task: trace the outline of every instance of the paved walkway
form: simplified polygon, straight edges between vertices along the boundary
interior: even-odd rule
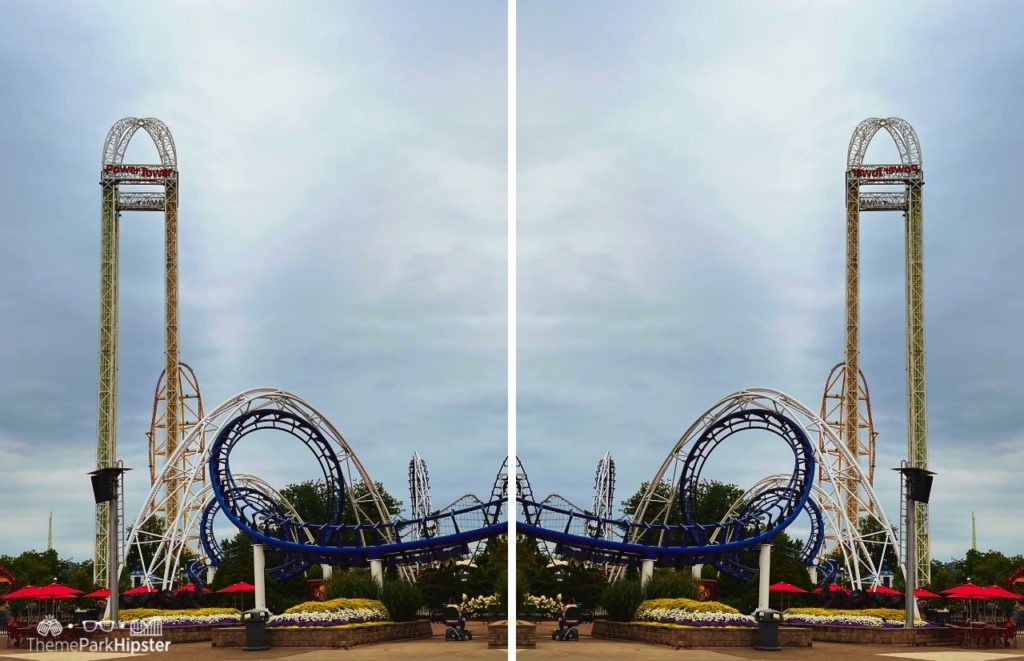
[[[551,622],[542,622],[537,629],[537,649],[519,651],[518,658],[522,661],[617,659],[624,661],[639,661],[669,659],[692,661],[734,661],[738,659],[767,659],[772,661],[807,660],[848,661],[906,659],[921,661],[997,661],[1003,659],[1024,659],[1024,648],[965,650],[959,648],[935,647],[873,646],[819,642],[808,648],[791,648],[776,652],[764,652],[749,648],[675,649],[665,646],[597,639],[590,636],[591,625],[580,626],[581,636],[579,641],[552,641],[550,637],[555,625]]]
[[[767,659],[771,661],[798,661],[818,659],[830,661],[860,661],[866,659],[881,661],[904,659],[919,661],[1000,661],[1004,659],[1024,659],[1024,648],[973,650],[937,647],[922,648],[869,646],[818,642],[812,648],[792,648],[773,653],[741,648],[676,650],[669,647],[590,638],[589,627],[584,625],[580,641],[560,642],[550,640],[551,623],[544,623],[538,629],[538,648],[520,651],[518,657],[523,661],[570,659],[576,661],[604,660],[639,661],[667,659],[691,661],[734,661],[740,659]],[[290,661],[365,661],[377,660],[426,661],[444,661],[466,659],[500,660],[506,658],[505,650],[488,650],[484,626],[470,623],[476,637],[472,641],[448,642],[443,639],[443,631],[435,626],[435,636],[429,639],[361,646],[350,649],[273,648],[262,652],[245,652],[238,648],[212,648],[209,643],[173,644],[168,652],[135,655],[148,661],[268,661],[282,659]],[[0,658],[21,661],[102,661],[129,657],[125,654],[105,653],[34,652],[0,647]]]

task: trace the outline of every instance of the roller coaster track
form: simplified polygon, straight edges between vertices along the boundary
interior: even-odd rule
[[[502,501],[468,501],[461,507],[407,520],[393,520],[372,479],[347,442],[321,413],[297,396],[278,389],[260,388],[242,392],[216,408],[195,425],[175,452],[195,451],[201,437],[217,437],[189,475],[181,476],[186,490],[207,471],[209,475],[209,491],[221,512],[252,540],[285,555],[286,561],[276,569],[279,576],[294,573],[314,562],[345,567],[366,566],[370,560],[380,560],[385,566],[397,566],[403,577],[412,580],[410,565],[469,554],[469,544],[504,533],[507,527],[501,520]],[[316,458],[328,487],[328,520],[320,522],[303,522],[274,494],[252,481],[252,477],[232,474],[230,464],[231,450],[256,430],[279,432],[303,444]],[[169,589],[179,580],[188,563],[185,540],[191,530],[205,529],[215,512],[207,496],[202,512],[210,514],[167,525],[153,519],[167,493],[161,488],[166,467],[175,464],[173,455],[156,479],[131,530],[126,546],[136,565],[141,564],[148,584]],[[208,562],[217,556],[209,533],[203,546]],[[437,531],[431,538],[417,538],[416,532],[426,528]],[[363,489],[349,488],[360,481]],[[191,508],[179,508],[180,516]]]
[[[611,578],[621,578],[625,567],[653,559],[661,566],[679,567],[710,562],[731,573],[747,575],[740,554],[774,538],[804,512],[812,518],[812,533],[800,555],[806,563],[819,566],[830,579],[836,568],[826,564],[819,551],[825,534],[837,540],[841,555],[837,562],[854,588],[866,588],[878,584],[885,552],[897,549],[896,537],[863,471],[830,425],[797,400],[772,389],[754,388],[730,394],[703,413],[680,438],[648,484],[632,519],[603,518],[571,506],[519,496],[520,507],[535,514],[534,520],[517,523],[520,532],[554,544],[556,554],[616,566]],[[692,499],[708,456],[725,440],[751,428],[769,431],[786,442],[794,455],[792,474],[768,478],[747,493],[723,521],[696,521]],[[863,521],[847,521],[845,507],[834,507],[852,497],[864,502],[858,511],[870,512],[874,526],[865,526]],[[820,461],[825,452],[846,457],[841,467]],[[669,523],[669,516],[678,497],[683,522]],[[659,488],[664,481],[671,485],[667,498]],[[820,468],[826,479],[814,482]],[[603,538],[594,537],[593,530],[603,530]]]

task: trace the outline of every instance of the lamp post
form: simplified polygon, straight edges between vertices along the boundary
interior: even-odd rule
[[[119,619],[119,593],[118,589],[119,571],[118,561],[119,551],[120,509],[117,505],[120,497],[120,485],[122,473],[132,469],[123,468],[123,463],[118,461],[116,465],[99,469],[90,473],[95,502],[99,503],[108,502],[107,549],[107,588],[109,592],[107,611],[109,619],[117,625]]]
[[[928,504],[934,473],[925,469],[909,466],[905,460],[899,468],[894,469],[902,474],[904,484],[905,512],[904,522],[905,552],[904,566],[905,586],[905,628],[913,628],[915,612],[916,568],[917,568],[916,545],[917,540],[915,514],[916,502]]]

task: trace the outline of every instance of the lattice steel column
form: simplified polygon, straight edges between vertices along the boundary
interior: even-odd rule
[[[165,325],[166,350],[165,375],[179,376],[178,295],[178,251],[177,218],[178,199],[177,192],[177,172],[165,179]],[[181,431],[180,424],[180,378],[167,378],[165,383],[166,401],[166,447],[167,457],[172,457],[178,446]],[[180,479],[175,478],[168,486],[169,495],[166,514],[166,521],[173,521],[177,514]],[[181,465],[182,473],[187,466]]]
[[[856,458],[859,453],[859,400],[858,381],[856,377],[859,372],[859,183],[848,171],[846,178],[846,245],[845,374],[842,410],[841,414],[842,438],[851,454]],[[856,496],[857,484],[846,484],[846,518],[855,527],[858,521],[858,508]]]
[[[913,182],[907,186],[906,241],[907,365],[907,387],[908,459],[912,467],[927,469],[925,377],[924,323],[922,182]],[[930,584],[930,554],[928,508],[926,503],[916,503],[915,510],[917,578],[919,586]]]
[[[111,466],[116,456],[117,338],[118,326],[118,216],[116,208],[116,183],[104,180],[101,184],[101,258],[98,411],[97,420],[97,469]],[[96,505],[94,557],[94,582],[98,585],[105,584],[107,576],[107,558],[108,502]]]

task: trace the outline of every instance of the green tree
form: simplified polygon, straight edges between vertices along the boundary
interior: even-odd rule
[[[486,594],[498,594],[501,598],[503,603],[507,603],[507,588],[508,574],[507,551],[507,536],[502,535],[488,541],[484,550],[477,559],[475,567],[469,568],[464,577],[464,592],[470,596]]]
[[[638,491],[621,503],[621,508],[624,515],[637,521],[650,523],[662,521],[660,515],[664,511],[660,503],[672,498],[672,502],[667,523],[676,524],[683,522],[679,503],[678,494],[673,494],[673,488],[666,480],[657,484],[654,489],[655,500],[659,501],[659,506],[649,506],[640,519],[636,517],[641,501],[651,482],[645,481],[641,485]]]
[[[321,480],[312,480],[288,485],[279,492],[290,502],[304,521],[310,523],[322,523],[328,520],[328,494],[325,482]],[[366,506],[369,498],[369,489],[363,481],[357,481],[345,487],[351,491],[346,493],[342,507],[342,524],[357,524],[357,519],[351,504],[351,499],[364,503],[361,507],[364,518],[363,523],[382,523],[376,507]],[[402,510],[403,503],[386,491],[380,482],[375,482],[375,487],[383,502],[390,517],[398,516]]]
[[[453,561],[445,561],[424,569],[417,578],[417,584],[423,594],[427,607],[438,608],[446,604],[451,597],[460,597],[464,592],[468,594],[469,590],[465,587],[463,582],[466,578],[466,571]]]
[[[561,593],[565,599],[574,598],[577,604],[592,608],[597,605],[601,594],[607,584],[607,580],[602,572],[589,564],[575,560],[570,560],[567,564],[559,568],[556,572],[556,577],[558,582],[557,593]]]
[[[730,508],[745,493],[737,485],[713,480],[701,480],[698,484],[697,493],[693,495],[694,511],[695,518],[698,523],[709,524],[721,521]],[[683,522],[678,494],[673,486],[666,481],[662,481],[655,488],[654,493],[658,501],[664,501],[672,496],[672,504],[667,523],[676,524]],[[644,481],[638,491],[621,503],[623,514],[634,519],[644,494],[650,483]],[[656,506],[652,503],[645,512],[642,518],[643,522],[662,522],[658,512],[664,513],[663,507],[660,503]]]
[[[556,574],[548,565],[546,557],[540,552],[537,540],[520,535],[517,538],[517,571],[516,592],[517,604],[522,607],[524,597],[527,593],[535,595],[553,596],[559,592],[559,587]]]

